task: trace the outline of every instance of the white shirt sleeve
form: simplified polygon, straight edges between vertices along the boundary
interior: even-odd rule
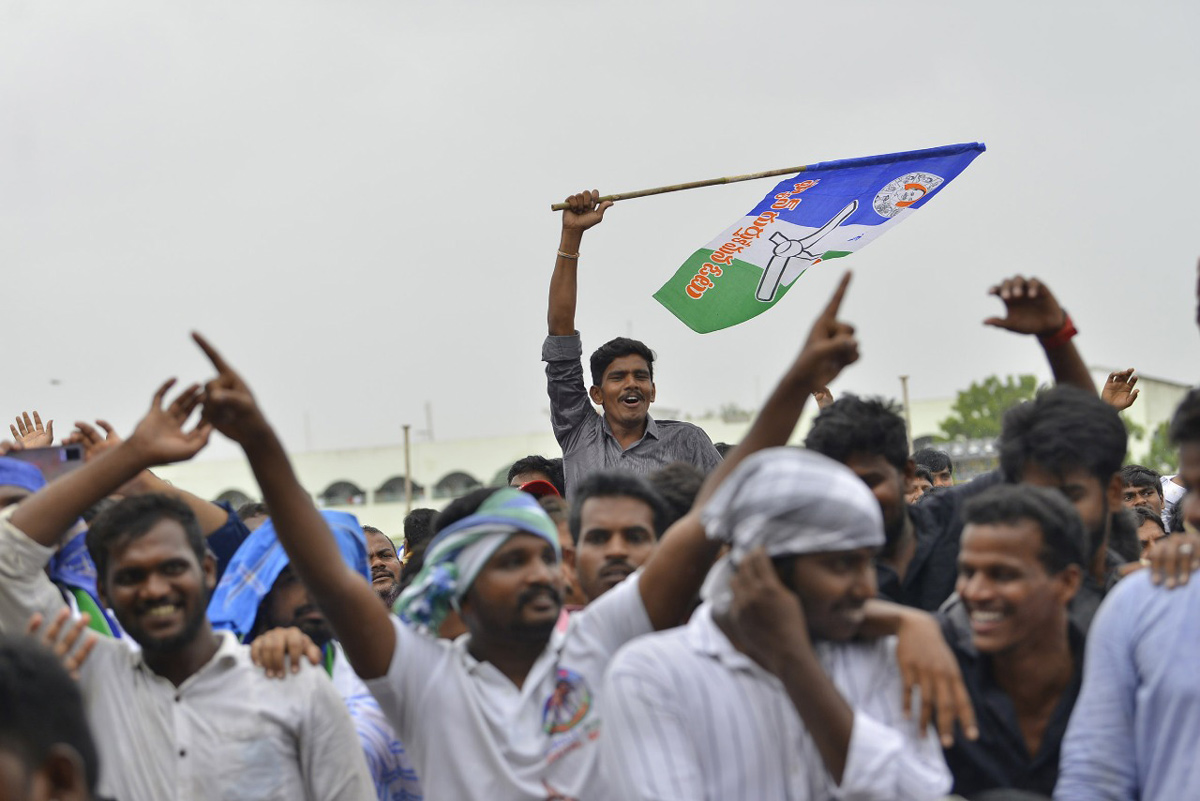
[[[703,781],[701,758],[694,745],[694,735],[679,711],[686,707],[675,695],[675,689],[652,658],[635,646],[620,651],[614,659],[606,676],[601,703],[604,726],[601,742],[601,770],[610,780],[614,798],[650,801],[696,801],[708,797]]]
[[[368,771],[366,761],[353,724],[341,696],[319,668],[304,666],[301,676],[308,677],[308,687],[295,687],[305,696],[304,713],[301,723],[299,751],[301,772],[307,789],[307,798],[313,801],[361,801],[376,797],[375,788]]]
[[[852,664],[840,665],[832,668],[856,683],[865,681],[868,692],[856,695],[863,700],[852,704],[855,708],[850,741],[841,784],[836,797],[847,799],[877,799],[881,801],[912,801],[941,798],[949,793],[953,781],[945,762],[939,741],[931,725],[921,737],[916,723],[905,718],[901,709],[902,687],[894,656],[895,638],[886,638],[860,650],[842,652],[847,657],[871,659],[875,665],[863,664],[869,670],[856,669]]]
[[[612,655],[623,645],[636,637],[653,632],[653,626],[649,618],[638,586],[642,574],[639,570],[572,617],[573,621],[579,628],[579,633]]]
[[[6,517],[0,517],[0,634],[24,634],[30,617],[35,613],[41,613],[48,621],[67,605],[61,594],[46,574],[44,570],[55,550],[39,544],[23,533]]]

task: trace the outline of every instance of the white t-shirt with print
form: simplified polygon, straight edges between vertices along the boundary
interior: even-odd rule
[[[469,634],[451,642],[431,638],[393,617],[397,645],[387,675],[366,682],[412,756],[427,799],[535,799],[539,801],[605,798],[608,793],[602,776],[594,775],[601,725],[596,699],[609,660],[625,642],[653,630],[634,575],[570,618],[566,631],[556,630],[519,689],[491,663],[478,661],[468,652]]]

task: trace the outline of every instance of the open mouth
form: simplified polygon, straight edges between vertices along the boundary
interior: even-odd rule
[[[992,630],[1004,620],[1005,616],[1002,612],[991,610],[980,610],[970,610],[969,617],[972,630],[976,633],[987,633]]]
[[[150,608],[144,611],[144,616],[153,619],[165,619],[181,611],[180,607],[174,604],[162,604]]]
[[[621,397],[619,402],[631,408],[641,404],[643,399],[641,395],[637,393],[631,393]]]

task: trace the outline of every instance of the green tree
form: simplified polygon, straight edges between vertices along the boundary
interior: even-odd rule
[[[1032,375],[1007,376],[1003,381],[993,375],[980,382],[973,382],[968,389],[959,391],[952,409],[954,413],[940,423],[942,433],[946,439],[966,438],[971,439],[999,437],[1003,413],[1016,404],[1033,398],[1038,390],[1036,377]]]
[[[1171,445],[1168,435],[1169,425],[1168,421],[1163,421],[1156,428],[1150,442],[1150,448],[1144,460],[1144,465],[1164,475],[1170,475],[1178,472],[1177,450]]]

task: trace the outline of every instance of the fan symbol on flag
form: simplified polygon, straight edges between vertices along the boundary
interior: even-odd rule
[[[787,238],[782,232],[776,231],[769,238],[775,246],[772,256],[764,272],[757,289],[755,298],[762,302],[773,302],[786,273],[793,272],[789,268],[793,259],[814,264],[821,260],[820,254],[811,249],[856,211],[858,204],[857,198],[851,202],[817,230],[800,239],[795,240]]]

